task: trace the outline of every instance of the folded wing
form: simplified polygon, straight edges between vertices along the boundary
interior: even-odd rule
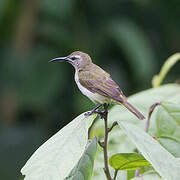
[[[123,103],[126,97],[123,94],[118,85],[111,79],[110,75],[100,68],[100,67],[97,66],[90,70],[84,71],[79,71],[78,75],[79,77],[79,81],[81,84],[83,86],[93,93],[97,93],[103,96],[108,97],[116,101]]]

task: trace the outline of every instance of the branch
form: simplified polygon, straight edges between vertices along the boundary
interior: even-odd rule
[[[148,132],[149,130],[150,120],[152,113],[157,106],[161,104],[160,102],[156,102],[158,103],[154,103],[149,109],[149,112],[147,122],[146,123],[145,132]]]
[[[114,121],[112,125],[109,129],[108,127],[108,133],[117,125],[118,125],[117,121],[116,121],[115,122]]]
[[[104,147],[104,142],[102,142],[99,140],[98,139],[98,143],[103,149]]]
[[[113,180],[116,180],[117,175],[118,171],[119,170],[115,170],[114,176]]]
[[[112,180],[111,176],[110,175],[108,163],[108,159],[107,148],[108,132],[108,109],[107,111],[108,105],[106,104],[104,104],[104,122],[105,126],[104,135],[104,148],[103,146],[104,154],[104,164],[105,168],[104,166],[104,171],[108,180]]]
[[[104,104],[103,107],[104,105],[104,111],[98,111],[98,113],[101,117],[102,118],[104,119],[105,128],[104,131],[104,142],[98,141],[99,145],[103,148],[104,156],[104,172],[106,176],[107,180],[112,180],[109,169],[108,162],[107,146],[108,142],[108,133],[112,130],[116,123],[112,123],[115,124],[110,127],[112,128],[108,128],[108,104]]]

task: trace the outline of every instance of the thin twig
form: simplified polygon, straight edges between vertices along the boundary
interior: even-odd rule
[[[109,129],[108,127],[108,133],[117,125],[118,125],[117,121],[116,121],[115,122],[114,121],[112,125]]]
[[[116,180],[117,175],[118,171],[119,170],[115,170],[114,175],[114,176],[113,180]]]
[[[102,142],[99,140],[98,139],[98,143],[103,149],[104,147],[104,142]]]
[[[112,180],[109,170],[108,161],[107,147],[108,133],[108,109],[107,111],[108,105],[106,104],[104,104],[104,122],[105,126],[104,133],[104,144],[103,148],[104,154],[104,171],[106,176],[108,180]]]
[[[108,141],[108,135],[111,130],[117,125],[119,124],[116,122],[115,121],[109,129],[108,126],[108,104],[104,104],[103,107],[104,107],[104,111],[100,111],[99,109],[96,109],[95,112],[98,113],[101,119],[104,119],[104,126],[105,124],[104,131],[104,140],[102,143],[99,139],[98,141],[99,145],[103,148],[104,158],[104,167],[103,169],[106,176],[107,180],[112,180],[112,178],[110,174],[108,163],[108,155],[107,151]],[[113,180],[115,180],[117,175],[117,171],[116,169]]]
[[[157,106],[161,104],[160,102],[156,102],[158,103],[154,103],[149,109],[149,112],[147,122],[146,123],[145,132],[148,132],[149,131],[150,121],[150,120],[152,113]]]

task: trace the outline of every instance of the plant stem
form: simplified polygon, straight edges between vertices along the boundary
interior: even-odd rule
[[[115,122],[114,121],[112,125],[109,129],[108,127],[108,133],[117,125],[118,125],[117,121],[116,121]]]
[[[117,175],[118,171],[119,170],[115,170],[114,176],[113,180],[116,180]]]
[[[102,143],[100,140],[98,141],[99,145],[103,148],[104,158],[104,167],[103,169],[106,176],[107,180],[112,180],[109,169],[108,162],[108,155],[107,151],[108,139],[108,134],[112,128],[116,125],[112,125],[111,128],[108,128],[108,104],[105,103],[104,105],[103,103],[104,111],[99,111],[101,110],[95,111],[100,115],[101,119],[104,119],[104,126],[105,124],[104,131],[104,140]]]
[[[105,103],[104,105],[103,103],[104,111],[96,110],[96,114],[97,113],[100,115],[101,119],[104,119],[104,126],[105,124],[104,131],[104,140],[102,143],[99,139],[98,141],[99,145],[103,148],[104,158],[104,172],[106,176],[107,180],[112,180],[112,178],[110,174],[108,163],[108,155],[107,151],[108,141],[108,135],[111,130],[117,125],[119,124],[116,122],[115,121],[109,129],[108,126],[108,107],[109,105]],[[117,174],[116,170],[114,176],[113,180],[115,180],[117,175]]]
[[[104,158],[104,171],[106,176],[108,180],[112,180],[109,170],[108,161],[107,147],[108,139],[108,109],[107,111],[108,105],[106,104],[104,104],[104,118],[103,116],[104,120],[105,127],[104,132],[104,144],[103,142],[104,146],[103,144]]]
[[[146,123],[145,132],[148,132],[149,130],[150,120],[152,113],[157,106],[161,104],[160,102],[156,102],[158,103],[154,103],[149,109],[148,118]]]

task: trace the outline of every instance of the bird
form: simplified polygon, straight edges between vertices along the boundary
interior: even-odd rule
[[[120,88],[115,81],[111,78],[110,74],[97,65],[93,63],[91,57],[86,53],[79,51],[75,51],[70,54],[70,55],[63,57],[58,57],[51,60],[48,62],[54,62],[58,61],[60,62],[64,61],[69,63],[74,67],[75,71],[75,81],[78,87],[82,93],[83,94],[89,98],[93,103],[98,104],[98,106],[92,110],[89,114],[90,115],[103,105],[106,104],[119,104],[124,106],[131,112],[139,119],[141,120],[145,119],[145,118],[142,113],[141,113],[132,105],[128,102],[126,96],[125,96]]]

